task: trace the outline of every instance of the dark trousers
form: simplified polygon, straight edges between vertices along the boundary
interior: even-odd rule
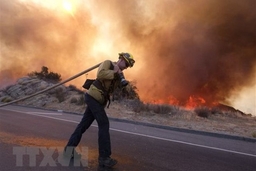
[[[86,93],[85,96],[85,101],[87,105],[84,115],[82,119],[71,136],[67,144],[67,147],[76,147],[79,143],[82,137],[82,135],[90,126],[94,120],[95,119],[96,119],[98,126],[98,141],[99,153],[99,157],[109,157],[111,154],[111,147],[109,129],[109,122],[108,118],[104,109],[104,105],[102,105],[92,97]]]

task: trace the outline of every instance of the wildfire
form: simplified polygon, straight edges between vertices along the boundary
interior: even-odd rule
[[[193,109],[197,107],[203,106],[207,106],[210,107],[214,106],[219,103],[217,102],[207,102],[203,97],[195,96],[189,96],[187,100],[188,101],[182,102],[180,101],[176,98],[172,96],[169,96],[166,100],[162,99],[153,100],[151,103],[156,104],[166,104],[178,106],[182,106],[186,108],[187,109]]]
[[[206,104],[206,100],[201,97],[191,96],[190,96],[185,106],[186,108],[191,109],[192,109],[199,106],[204,106]]]

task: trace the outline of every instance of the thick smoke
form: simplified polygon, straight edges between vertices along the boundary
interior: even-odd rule
[[[141,82],[148,84],[142,87],[150,88],[145,92],[151,92],[149,97],[165,98],[169,95],[176,97],[182,103],[186,103],[189,96],[201,96],[209,102],[217,101],[224,101],[230,96],[233,91],[237,91],[243,87],[252,85],[255,80],[255,66],[256,62],[255,51],[255,46],[256,34],[255,30],[256,18],[253,8],[255,7],[255,1],[248,1],[244,2],[238,1],[205,1],[181,1],[181,3],[167,3],[163,6],[159,4],[155,6],[155,13],[150,21],[146,21],[143,17],[137,15],[136,20],[127,19],[124,11],[123,25],[127,26],[126,37],[132,37],[132,41],[138,46],[143,47],[142,51],[145,67],[141,70],[140,77]],[[146,33],[146,29],[152,29]]]
[[[226,102],[231,95],[245,87],[250,87],[255,84],[256,60],[255,54],[256,26],[255,1],[225,0],[201,0],[189,1],[161,0],[157,1],[153,0],[141,1],[136,0],[122,1],[117,0],[103,1],[80,1],[85,4],[80,6],[73,17],[60,17],[52,11],[34,5],[22,4],[1,0],[1,58],[1,84],[19,77],[24,74],[45,65],[58,71],[65,77],[70,76],[111,55],[114,60],[118,52],[127,51],[132,52],[136,60],[134,68],[127,70],[127,78],[136,80],[140,95],[142,99],[152,101],[158,99],[167,101],[171,98],[177,99],[181,105],[185,104],[190,97],[203,97],[208,103],[217,102]],[[108,51],[104,51],[98,56],[92,53],[96,41],[108,47]]]
[[[45,8],[33,3],[21,3],[18,1],[9,1],[1,0],[0,3],[1,8],[0,12],[1,20],[0,34],[1,44],[1,66],[0,71],[1,87],[13,82],[18,78],[24,76],[33,71],[40,71],[42,66],[46,66],[55,72],[61,73],[63,78],[69,77],[89,67],[94,61],[86,52],[90,51],[90,45],[93,43],[97,28],[94,27],[90,22],[90,15],[84,10],[81,8],[74,19],[69,13],[60,14],[61,11],[55,11]]]

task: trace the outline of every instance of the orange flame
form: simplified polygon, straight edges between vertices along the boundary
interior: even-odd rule
[[[187,109],[193,109],[193,108],[206,105],[206,100],[201,97],[190,96],[185,106]]]
[[[192,95],[190,96],[189,96],[188,100],[184,102],[181,102],[176,98],[172,96],[170,96],[166,99],[156,99],[152,101],[151,102],[151,103],[156,104],[167,104],[172,105],[185,107],[187,109],[191,110],[197,107],[206,106],[211,107],[216,105],[220,103],[216,102],[210,102],[206,101],[203,97]]]

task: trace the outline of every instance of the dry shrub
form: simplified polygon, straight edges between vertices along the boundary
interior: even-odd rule
[[[34,77],[34,76],[38,78],[39,79],[44,80],[48,82],[57,83],[61,81],[61,75],[57,73],[51,72],[50,73],[48,67],[44,66],[43,65],[40,72],[35,71],[30,73],[28,73],[29,78],[30,77]]]
[[[223,114],[223,111],[217,107],[213,107],[211,110],[211,114],[217,115],[218,114]]]
[[[78,97],[72,97],[70,101],[70,103],[73,103],[77,105],[84,105],[85,104],[85,100],[84,95],[82,95]]]
[[[84,105],[85,103],[85,99],[84,95],[81,95],[78,100],[76,104],[77,105]]]
[[[72,97],[70,101],[70,103],[77,103],[78,100],[76,99],[78,98]]]
[[[197,107],[199,108],[195,108],[194,111],[199,117],[208,118],[211,113],[210,109],[206,107]]]
[[[7,97],[4,97],[1,101],[1,102],[6,103],[8,103],[12,101],[12,99]]]
[[[132,110],[133,111],[137,113],[139,113],[145,110],[145,106],[146,107],[143,102],[142,102],[138,99],[134,99],[136,100],[127,100],[125,101],[129,103],[126,103],[128,107],[130,107]]]
[[[55,93],[57,99],[59,100],[59,103],[63,102],[65,99],[65,93],[64,93],[62,88],[56,88],[56,92],[55,90],[56,95]]]
[[[128,99],[133,100],[131,99],[136,100],[134,99],[139,100],[139,96],[137,91],[138,91],[136,86],[136,82],[134,81],[130,81],[128,85],[125,87],[117,87],[117,89],[115,89],[114,93],[112,98],[116,100],[120,101]]]
[[[156,104],[144,103],[139,100],[140,99],[135,99],[133,100],[126,100],[122,102],[126,104],[126,106],[127,106],[131,108],[132,110],[133,111],[137,113],[142,112],[153,112],[159,114],[167,114],[171,113],[173,114],[178,113],[179,109],[179,107],[166,104]]]
[[[175,109],[174,106],[173,106],[166,104],[149,104],[149,110],[155,112],[153,113],[162,114],[176,113],[176,110],[173,109]]]
[[[256,132],[255,130],[252,134],[252,137],[255,138],[256,138]]]
[[[84,91],[83,91],[79,89],[74,85],[69,85],[67,89],[69,91],[74,91],[79,93],[80,94],[84,94]]]

